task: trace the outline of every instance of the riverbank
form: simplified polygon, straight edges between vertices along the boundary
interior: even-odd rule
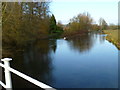
[[[117,31],[119,30],[106,30],[102,31],[106,34],[107,34],[106,39],[111,42],[115,45],[116,45],[116,46],[120,51],[120,41],[118,37],[118,36],[120,33],[120,32]]]

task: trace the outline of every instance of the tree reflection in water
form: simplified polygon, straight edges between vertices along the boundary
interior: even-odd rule
[[[52,52],[53,54],[56,50],[56,39],[51,39],[53,40],[40,40],[33,43],[35,44],[32,44],[26,47],[27,48],[23,51],[24,50],[18,50],[14,48],[10,48],[9,45],[5,50],[5,48],[4,46],[3,53],[3,57],[12,57],[13,59],[12,63],[11,61],[11,66],[16,69],[32,77],[34,77],[34,78],[46,83],[47,84],[49,84],[49,82],[53,81],[52,74],[51,76],[53,68],[52,65]],[[8,48],[9,46],[9,50]]]
[[[88,34],[77,37],[73,39],[68,39],[68,43],[71,43],[69,44],[71,49],[78,51],[82,53],[83,52],[89,51],[93,46],[93,43],[95,43],[94,38],[92,34],[93,33],[89,34]]]

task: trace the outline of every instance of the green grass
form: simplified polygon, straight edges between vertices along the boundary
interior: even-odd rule
[[[106,34],[107,34],[107,35],[106,39],[114,44],[118,47],[119,50],[120,48],[120,38],[119,40],[118,35],[120,35],[120,30],[118,33],[118,30],[106,30],[102,31]]]

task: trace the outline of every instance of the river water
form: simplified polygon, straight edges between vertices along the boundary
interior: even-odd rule
[[[90,35],[82,36],[72,39],[65,39],[67,40],[62,39],[58,39],[40,40],[36,42],[28,47],[26,49],[24,52],[16,51],[18,53],[14,53],[13,61],[11,61],[11,67],[12,67],[26,74],[55,88],[117,88],[118,86],[118,50],[113,44],[106,40],[105,39],[105,35],[99,34],[89,34]],[[19,78],[15,75],[12,75],[13,81],[13,87],[16,88],[24,87],[25,88],[35,88],[35,86]]]

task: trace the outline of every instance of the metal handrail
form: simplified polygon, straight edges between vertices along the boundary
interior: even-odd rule
[[[9,72],[11,72],[26,80],[34,84],[35,85],[39,86],[38,87],[48,90],[46,89],[56,90],[50,86],[47,85],[43,83],[28,76],[10,67],[9,61],[13,60],[10,58],[5,58],[0,60],[4,62],[4,64],[0,63],[0,66],[4,68],[5,70],[5,77],[6,85],[0,81],[0,84],[5,88],[12,88],[12,87],[11,73]]]

